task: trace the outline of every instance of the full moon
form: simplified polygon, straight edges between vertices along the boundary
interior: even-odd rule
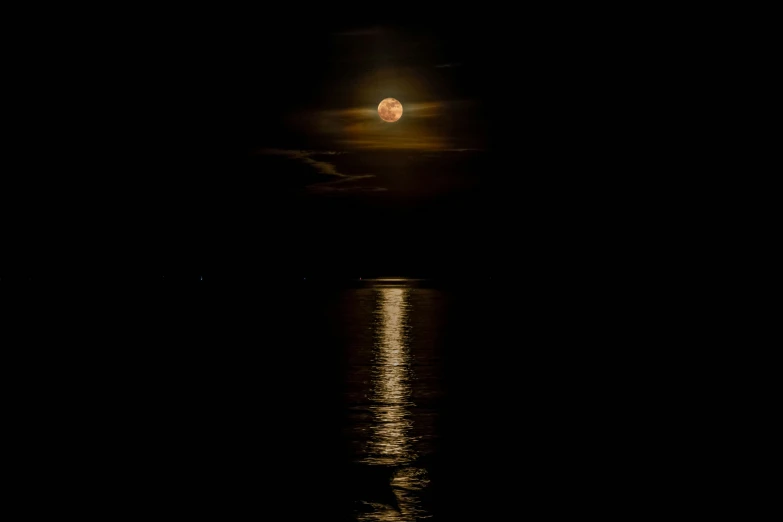
[[[396,122],[402,116],[403,108],[401,103],[394,98],[386,98],[380,102],[378,109],[378,113],[381,119],[387,122]]]

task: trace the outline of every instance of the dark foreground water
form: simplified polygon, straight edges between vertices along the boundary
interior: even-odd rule
[[[595,326],[601,311],[591,311],[583,321],[568,309],[590,310],[585,303],[562,304],[557,293],[543,302],[526,295],[523,288],[483,281],[455,285],[413,280],[385,280],[335,284],[283,283],[247,286],[147,287],[70,292],[29,294],[19,305],[28,307],[21,361],[10,367],[19,381],[12,398],[21,419],[13,425],[25,445],[24,490],[40,492],[30,512],[56,505],[61,512],[112,518],[122,515],[161,516],[255,517],[264,520],[478,520],[543,519],[577,513],[628,515],[623,505],[635,498],[658,493],[636,480],[672,434],[659,432],[645,397],[632,384],[644,374],[639,363],[647,349],[637,342],[632,355],[614,350],[618,340]]]

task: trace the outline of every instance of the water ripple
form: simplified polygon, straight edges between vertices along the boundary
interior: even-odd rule
[[[363,502],[358,521],[388,521],[419,520],[427,517],[427,513],[422,509],[420,495],[429,482],[426,470],[414,465],[418,456],[413,445],[420,437],[412,435],[414,423],[411,410],[415,406],[411,399],[413,375],[410,341],[411,336],[409,288],[381,287],[376,289],[376,304],[373,314],[373,346],[367,409],[370,414],[369,436],[365,439],[360,462],[375,466],[382,465],[396,467],[389,485],[397,500],[397,506],[373,502]]]

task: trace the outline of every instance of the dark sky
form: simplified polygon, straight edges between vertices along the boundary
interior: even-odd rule
[[[125,224],[141,263],[164,263],[161,269],[243,273],[293,272],[312,275],[437,274],[464,269],[483,271],[490,265],[493,230],[488,192],[499,188],[497,172],[491,167],[484,48],[480,38],[446,25],[382,24],[362,20],[355,23],[285,23],[258,32],[243,26],[219,29],[213,41],[201,31],[175,44],[164,39],[180,35],[163,33],[165,52],[156,56],[141,78],[152,137],[147,143],[164,164],[151,164],[134,177],[134,193],[148,210]],[[384,97],[400,98],[405,111],[402,120],[391,125],[380,121],[375,108]],[[508,122],[512,131],[520,122],[512,113]]]
[[[499,13],[458,12],[433,21],[406,15],[349,19],[336,15],[273,15],[260,9],[238,13],[174,12],[108,18],[60,53],[52,79],[69,79],[58,99],[67,112],[46,140],[73,139],[73,157],[50,171],[35,170],[27,185],[26,222],[34,240],[26,262],[32,271],[76,270],[84,274],[156,273],[399,275],[507,272],[533,256],[545,265],[557,249],[557,262],[595,247],[613,217],[604,208],[622,198],[610,196],[630,182],[621,173],[628,160],[629,131],[650,101],[633,96],[655,79],[638,72],[642,56],[625,48],[622,33],[635,30],[633,17],[622,31],[605,32],[606,23],[585,24],[581,13],[526,10],[518,20]],[[397,97],[405,107],[402,119],[394,124],[381,123],[374,110],[384,97]],[[639,192],[636,180],[628,193]]]

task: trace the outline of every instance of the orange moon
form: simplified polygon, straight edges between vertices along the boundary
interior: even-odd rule
[[[380,102],[378,109],[378,113],[381,119],[387,122],[396,122],[402,116],[403,110],[402,104],[394,98],[386,98]]]

